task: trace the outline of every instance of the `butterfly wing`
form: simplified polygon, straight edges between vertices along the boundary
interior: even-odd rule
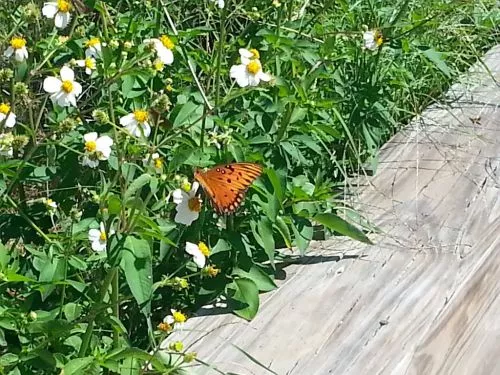
[[[216,166],[204,172],[196,170],[194,177],[202,186],[209,197],[214,207],[219,214],[228,214],[234,212],[244,199],[247,189],[262,172],[262,166],[254,163],[233,163],[229,164]]]

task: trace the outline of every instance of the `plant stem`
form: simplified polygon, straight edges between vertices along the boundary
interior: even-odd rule
[[[95,322],[95,319],[97,312],[95,308],[95,304],[98,303],[100,304],[104,299],[111,283],[116,275],[118,274],[118,267],[114,267],[109,270],[103,283],[101,286],[97,302],[95,302],[92,310],[89,315],[89,320],[88,325],[83,337],[82,342],[79,353],[78,357],[83,357],[86,355],[90,342]]]
[[[111,300],[113,315],[119,321],[119,272],[115,272],[112,281],[111,285],[112,287]],[[120,333],[117,326],[113,325],[113,343],[114,348],[119,348],[119,337]]]

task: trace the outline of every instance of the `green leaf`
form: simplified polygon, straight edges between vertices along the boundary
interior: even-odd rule
[[[80,305],[71,302],[71,303],[66,304],[63,309],[66,319],[71,322],[79,317],[82,311],[82,307]]]
[[[267,292],[276,289],[277,287],[272,278],[261,268],[256,265],[252,265],[250,269],[246,271],[240,268],[235,268],[232,274],[245,278],[251,279],[256,285],[259,291],[263,292]]]
[[[323,214],[318,214],[313,217],[313,220],[323,225],[329,229],[356,240],[369,244],[373,244],[363,232],[353,225],[336,215],[332,213],[325,213]]]
[[[254,222],[251,222],[251,228],[255,238],[257,242],[265,251],[270,261],[272,266],[274,267],[275,246],[272,227],[272,223],[267,217],[263,217],[255,226]]]
[[[151,253],[149,243],[145,240],[129,236],[125,239],[122,251],[122,256],[120,265],[124,273],[131,292],[141,309],[145,314],[149,314],[151,310],[151,301],[150,301],[153,282],[152,279],[152,268]]]
[[[16,354],[12,353],[6,353],[0,357],[0,366],[10,366],[15,364],[18,362],[19,358]]]
[[[431,48],[423,51],[423,55],[436,66],[436,68],[440,70],[441,72],[449,78],[451,78],[452,74],[450,69],[446,63],[445,61],[444,54],[435,50],[435,49]]]
[[[10,255],[8,250],[1,242],[0,244],[0,269],[3,270],[6,268],[10,260]]]
[[[268,177],[273,187],[274,193],[274,194],[277,198],[281,206],[283,199],[283,189],[282,185],[281,180],[278,175],[274,169],[266,169],[266,174]]]
[[[130,184],[124,195],[124,201],[128,200],[130,198],[135,195],[137,191],[150,182],[151,178],[151,175],[147,174],[142,174]]]
[[[294,217],[292,224],[292,230],[294,234],[295,240],[296,245],[302,255],[304,255],[306,251],[313,236],[313,228],[309,220],[302,218],[298,217]]]
[[[236,314],[245,319],[250,320],[254,318],[259,308],[259,291],[257,286],[253,280],[246,278],[239,278],[235,280],[227,287],[234,288],[235,292],[231,297],[236,303],[233,310]]]
[[[188,102],[183,105],[178,112],[173,123],[173,128],[183,125],[187,125],[191,122],[200,118],[202,113],[203,106],[192,102]]]
[[[76,375],[85,374],[85,370],[87,370],[94,362],[94,357],[90,357],[76,358],[66,363],[63,369],[63,373],[66,375]]]
[[[111,215],[119,215],[121,211],[121,203],[120,198],[114,195],[111,195],[108,199],[107,205],[108,207],[108,213]]]
[[[290,231],[284,219],[280,216],[279,215],[276,219],[275,223],[277,228],[283,239],[287,248],[291,248],[292,246],[292,241]]]

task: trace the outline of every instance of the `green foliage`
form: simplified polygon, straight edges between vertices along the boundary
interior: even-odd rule
[[[433,100],[497,38],[500,13],[495,1],[374,1],[230,2],[221,10],[214,1],[179,2],[119,0],[74,0],[69,23],[60,28],[61,14],[49,19],[41,14],[44,1],[5,0],[0,15],[0,69],[0,374],[98,374],[181,373],[195,358],[178,344],[161,350],[159,344],[190,315],[203,305],[224,299],[231,310],[246,320],[258,314],[260,292],[275,290],[276,248],[294,248],[304,255],[320,224],[329,235],[342,235],[370,244],[369,229],[341,199],[345,180],[366,165],[376,170],[378,148],[403,124]],[[235,161],[255,162],[265,167],[262,175],[249,189],[243,204],[234,215],[218,217],[205,199],[201,205],[193,181],[193,170]],[[58,13],[65,13],[65,4],[60,0]],[[17,62],[10,48],[22,54]],[[256,84],[240,88],[245,79]],[[242,47],[256,52],[238,52]]]

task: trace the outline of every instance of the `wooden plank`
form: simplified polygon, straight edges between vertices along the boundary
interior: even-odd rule
[[[203,308],[198,317],[191,318],[184,331],[175,333],[169,341],[180,339],[197,351],[200,358],[222,370],[242,374],[263,374],[267,373],[234,347],[236,345],[279,374],[500,374],[500,219],[500,115],[496,103],[500,103],[500,90],[493,77],[500,77],[500,45],[488,52],[484,59],[491,75],[479,63],[450,90],[443,104],[431,106],[383,147],[378,174],[363,181],[363,188],[352,188],[361,192],[352,198],[352,203],[383,231],[373,238],[377,245],[371,247],[343,239],[315,242],[313,251],[300,262],[283,268],[286,277],[278,290],[262,295],[261,311],[251,323],[229,314],[217,314],[218,309]],[[199,374],[216,373],[201,367]],[[367,257],[349,257],[362,254]]]

